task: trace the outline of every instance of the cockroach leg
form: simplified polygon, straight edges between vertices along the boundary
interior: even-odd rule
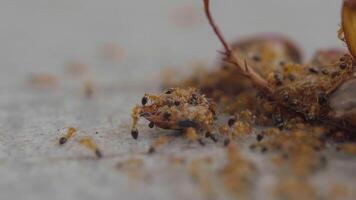
[[[237,55],[237,53],[232,51],[225,39],[223,35],[216,24],[213,18],[211,13],[209,3],[211,2],[208,0],[204,0],[204,5],[205,13],[210,25],[212,28],[214,32],[222,44],[224,48],[225,52],[223,53],[225,56],[224,60],[229,63],[237,67],[237,68],[242,75],[246,77],[259,89],[264,92],[268,95],[272,94],[273,92],[272,88],[268,85],[268,82],[257,73],[252,67],[248,65],[246,59],[242,59],[240,55]]]

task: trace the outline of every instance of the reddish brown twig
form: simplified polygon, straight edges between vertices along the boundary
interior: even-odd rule
[[[273,91],[269,86],[266,80],[259,75],[253,68],[248,65],[245,59],[243,59],[238,55],[232,51],[221,32],[215,22],[211,14],[209,2],[211,2],[208,0],[204,0],[204,7],[206,16],[214,32],[222,44],[225,50],[225,52],[223,53],[226,57],[223,59],[227,62],[232,64],[237,67],[237,68],[241,73],[244,76],[250,79],[253,84],[259,89],[267,94],[271,94]]]

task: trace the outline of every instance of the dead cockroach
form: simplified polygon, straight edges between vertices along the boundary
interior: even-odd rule
[[[354,74],[356,70],[354,58],[356,54],[355,45],[356,35],[356,9],[354,5],[348,1],[345,1],[342,14],[342,30],[344,31],[345,39],[351,54],[346,54],[342,56],[337,60],[326,61],[322,66],[314,66],[311,64],[300,64],[287,61],[278,67],[269,67],[274,70],[272,76],[267,77],[254,66],[254,62],[250,62],[241,52],[233,50],[228,44],[215,23],[211,14],[209,4],[209,0],[204,0],[204,4],[205,12],[209,22],[215,33],[224,47],[223,60],[233,66],[238,71],[240,75],[245,76],[260,93],[264,100],[270,102],[273,107],[273,111],[279,110],[282,113],[286,113],[292,116],[299,116],[309,123],[321,123],[330,125],[351,132],[355,132],[356,124],[355,115],[356,109],[353,97],[352,86],[356,84]],[[341,95],[345,96],[347,92],[347,96],[340,101]],[[343,101],[349,102],[346,107]],[[324,74],[318,72],[324,70]],[[345,110],[349,112],[340,112]]]
[[[356,54],[355,40],[356,28],[356,9],[354,1],[345,1],[342,13],[342,28],[338,35],[344,35],[344,40],[347,44],[351,55],[338,49],[334,49],[318,51],[310,62],[305,64],[301,63],[301,53],[296,45],[287,38],[277,35],[265,35],[251,38],[237,42],[230,47],[221,33],[212,16],[209,5],[209,0],[204,0],[205,14],[216,35],[224,47],[222,69],[217,72],[205,73],[207,78],[202,80],[198,77],[194,77],[180,85],[182,88],[177,87],[169,89],[161,95],[145,95],[142,99],[142,106],[136,106],[133,110],[132,115],[133,121],[131,134],[136,140],[138,136],[137,124],[138,118],[143,117],[150,121],[150,127],[156,126],[164,129],[185,130],[188,139],[201,141],[198,133],[205,132],[211,132],[211,128],[215,118],[216,112],[215,104],[206,98],[204,94],[225,106],[232,107],[237,98],[233,96],[242,97],[243,101],[235,104],[243,109],[251,109],[267,115],[266,119],[271,119],[280,128],[287,127],[286,120],[297,118],[309,123],[326,124],[352,133],[356,128],[356,110],[352,90],[356,83],[355,74],[356,69],[354,58]],[[199,88],[201,92],[193,88]]]
[[[186,131],[188,137],[193,137],[191,132],[210,132],[216,115],[215,105],[195,88],[188,88],[184,89],[178,88],[171,88],[159,95],[152,95],[146,94],[142,99],[142,105],[138,105],[133,108],[132,115],[133,122],[131,134],[134,139],[137,139],[138,135],[138,131],[136,127],[138,121],[140,117],[143,117],[150,121],[150,127],[155,126],[165,129],[178,130],[182,130]]]

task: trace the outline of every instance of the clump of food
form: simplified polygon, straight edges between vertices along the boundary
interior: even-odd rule
[[[298,129],[288,131],[271,128],[261,132],[261,135],[264,139],[250,146],[254,151],[259,150],[262,152],[270,152],[275,154],[274,163],[283,169],[283,173],[288,174],[293,174],[300,177],[303,176],[305,177],[322,168],[325,163],[324,157],[319,152],[323,150],[326,144],[324,139],[326,134],[325,129],[318,127],[313,127],[306,125],[300,124]]]
[[[274,190],[274,194],[276,199],[283,199],[296,200],[300,199],[309,200],[320,199],[320,198],[317,193],[317,191],[309,181],[303,177],[296,177],[292,176],[294,177],[285,177],[279,180],[279,181]]]
[[[333,94],[338,87],[351,77],[354,72],[352,57],[349,55],[344,55],[340,60],[329,65],[324,66],[320,69],[310,66],[301,67],[303,66],[289,65],[290,69],[287,69],[282,75],[287,78],[282,79],[282,84],[279,86],[276,85],[271,95],[273,99],[274,104],[286,113],[296,113],[292,115],[295,116],[299,115],[307,122],[319,122],[323,123],[325,119],[329,114],[331,112],[329,104],[329,96]],[[295,78],[291,81],[288,77],[293,74]],[[325,73],[321,74],[322,69]],[[298,72],[295,68],[299,69]]]
[[[163,129],[180,130],[186,131],[191,135],[193,134],[211,132],[216,115],[215,104],[203,95],[196,88],[171,88],[158,95],[152,95],[146,94],[142,99],[142,105],[135,106],[132,111],[132,117],[133,121],[131,134],[133,138],[137,139],[138,135],[138,131],[136,127],[138,121],[140,117],[144,117],[150,122],[149,126],[152,127],[156,126]]]

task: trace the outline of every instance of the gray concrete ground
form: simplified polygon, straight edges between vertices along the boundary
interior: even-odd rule
[[[180,137],[175,138],[168,148],[164,148],[159,154],[148,157],[144,155],[152,141],[160,134],[170,134],[166,131],[147,129],[145,124],[141,123],[141,136],[137,142],[132,139],[129,132],[130,110],[133,105],[139,102],[143,92],[158,92],[160,82],[159,71],[168,66],[184,71],[189,71],[192,62],[201,61],[212,67],[216,57],[216,52],[220,47],[205,20],[201,7],[201,1],[177,0],[155,0],[151,1],[127,0],[27,0],[1,0],[0,5],[0,134],[0,199],[195,199],[204,198],[191,181],[188,174],[183,168],[171,169],[166,159],[174,155],[187,156],[193,158],[208,154],[218,159],[224,159],[224,151],[222,147],[210,144],[204,147],[190,144]],[[287,34],[299,43],[309,57],[318,47],[340,46],[336,33],[339,21],[340,2],[328,0],[301,0],[297,1],[275,0],[267,1],[245,0],[212,1],[212,6],[218,22],[230,40],[256,32],[279,32]],[[316,176],[312,181],[323,190],[327,190],[329,182],[346,183],[352,188],[356,188],[356,180],[353,174],[356,166],[355,159],[329,155],[332,160],[328,168]],[[274,173],[263,156],[244,150],[245,155],[255,161],[261,172],[255,197],[260,200],[271,196],[271,189],[275,182]],[[131,157],[143,158],[144,162],[144,173],[148,174],[150,180],[134,181],[125,173],[116,169],[116,163]],[[78,138],[82,136],[90,136],[97,142],[105,157],[100,160],[93,159],[93,153],[78,144]],[[28,81],[35,74],[54,74],[58,80],[58,85],[47,88],[36,87]],[[103,59],[101,49],[106,43],[119,45],[123,52],[119,61]],[[78,135],[61,148],[58,144],[58,139],[64,127],[75,126],[79,131]],[[89,67],[83,73],[74,77],[66,71],[66,64],[72,61],[81,61]],[[84,96],[84,83],[90,80],[94,87],[93,98],[89,99]]]

